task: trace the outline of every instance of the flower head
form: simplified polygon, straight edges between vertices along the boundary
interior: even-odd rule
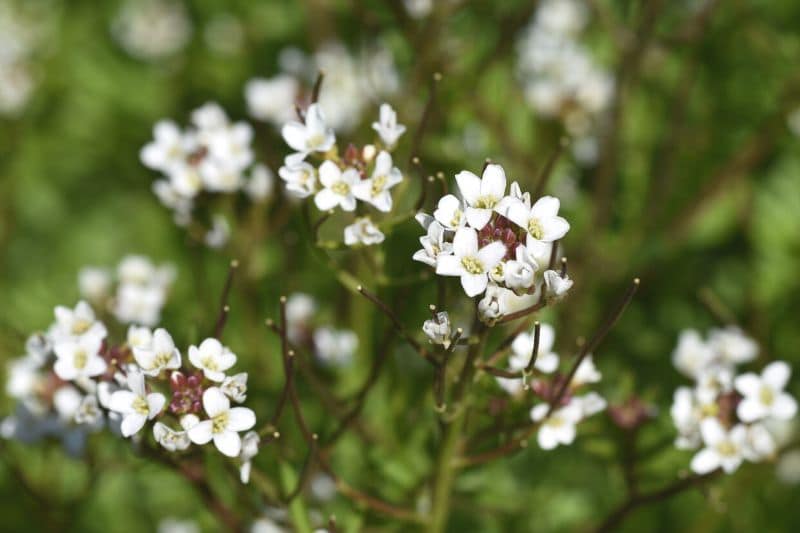
[[[229,369],[236,363],[237,357],[228,348],[223,346],[216,338],[207,338],[197,347],[193,345],[189,347],[188,356],[192,365],[203,371],[206,378],[212,381],[219,382],[225,380],[225,371]]]
[[[737,416],[744,422],[752,422],[768,417],[780,419],[790,419],[797,413],[797,401],[783,390],[788,382],[791,372],[789,365],[782,361],[776,361],[766,366],[760,376],[753,373],[748,373],[738,376],[735,380],[735,389],[744,396],[737,408]]]
[[[380,105],[379,115],[379,122],[372,122],[372,127],[378,134],[385,145],[390,148],[394,146],[399,138],[406,130],[405,126],[397,123],[397,115],[393,108],[387,102]]]
[[[218,387],[211,387],[203,393],[203,407],[209,419],[201,421],[186,430],[190,440],[197,444],[205,444],[213,440],[217,449],[226,456],[235,457],[239,454],[242,448],[242,441],[238,433],[252,428],[256,421],[254,411],[244,407],[230,407],[230,402],[227,396]]]
[[[470,226],[478,230],[482,229],[489,221],[494,210],[505,196],[506,180],[505,170],[499,165],[489,163],[484,170],[481,178],[469,171],[462,171],[456,175],[456,181],[467,205],[466,214],[466,219]]]
[[[501,242],[493,242],[479,249],[477,232],[471,228],[461,228],[456,232],[453,242],[453,255],[438,256],[436,274],[448,276],[459,276],[463,287],[467,295],[472,297],[484,292],[488,284],[488,274],[490,270],[497,266],[506,254],[506,247]]]
[[[326,159],[319,168],[318,173],[322,189],[317,192],[314,198],[315,203],[320,210],[326,211],[339,206],[346,211],[354,211],[356,206],[356,199],[353,188],[360,180],[358,172],[355,168],[348,168],[343,171],[332,161]]]
[[[306,112],[304,122],[292,121],[284,125],[281,131],[283,138],[290,147],[298,152],[293,159],[296,163],[302,160],[310,153],[314,152],[325,153],[333,147],[336,141],[333,130],[327,126],[321,108],[316,103],[309,106]]]
[[[110,401],[110,410],[120,413],[123,417],[121,427],[123,437],[129,437],[137,433],[144,425],[148,419],[152,419],[162,411],[166,400],[161,393],[146,393],[144,375],[138,371],[128,372],[127,379],[128,390],[120,390],[111,394]]]

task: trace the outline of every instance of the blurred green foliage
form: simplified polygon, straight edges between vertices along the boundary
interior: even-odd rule
[[[369,0],[188,2],[194,32],[187,48],[164,61],[150,62],[132,59],[114,41],[109,30],[118,2],[42,1],[48,33],[37,60],[38,88],[22,116],[0,120],[0,361],[20,355],[26,333],[49,325],[53,306],[77,301],[76,273],[83,264],[113,265],[126,253],[143,253],[178,266],[179,278],[162,320],[184,345],[198,340],[213,321],[228,259],[238,251],[214,252],[191,245],[150,191],[154,175],[139,164],[138,151],[150,138],[152,123],[166,116],[185,123],[190,110],[209,100],[219,101],[234,119],[247,118],[242,89],[248,78],[276,74],[278,51],[290,43],[310,52],[329,39],[341,39],[354,51],[379,38],[393,50],[405,86],[392,102],[413,132],[435,71],[444,75],[420,156],[426,169],[450,176],[462,169],[478,170],[486,156],[504,165],[510,176],[529,188],[562,133],[553,123],[539,120],[526,105],[514,72],[514,38],[529,19],[535,2],[441,2],[427,21],[409,20],[400,2]],[[564,157],[557,167],[548,189],[561,197],[572,229],[565,243],[575,289],[566,302],[543,318],[557,325],[559,352],[569,355],[575,337],[589,334],[630,278],[639,275],[643,285],[634,303],[595,356],[605,377],[600,389],[613,403],[636,391],[662,411],[641,436],[644,449],[673,436],[668,411],[673,389],[683,382],[669,361],[679,331],[690,326],[704,331],[717,323],[700,295],[711,293],[762,346],[761,360],[778,358],[799,364],[800,328],[800,141],[786,128],[786,115],[800,104],[800,4],[790,0],[725,0],[703,14],[702,2],[598,0],[586,39],[596,56],[622,78],[622,94],[610,144],[614,161],[583,169]],[[129,444],[106,434],[92,438],[91,451],[98,470],[65,456],[56,445],[26,447],[5,441],[0,448],[0,510],[4,531],[58,530],[118,532],[151,531],[163,516],[191,517],[212,531],[218,526],[196,493],[175,473],[136,457]],[[584,424],[575,445],[546,454],[534,448],[465,473],[457,482],[450,531],[570,531],[598,523],[624,496],[617,434],[605,416]],[[295,213],[252,252],[244,278],[235,289],[226,340],[251,373],[251,405],[260,417],[268,418],[282,381],[276,340],[259,324],[277,312],[277,296],[299,289],[323,302],[323,317],[340,326],[357,323],[362,348],[353,369],[321,372],[339,397],[350,397],[365,377],[387,325],[366,302],[350,298],[309,251],[300,234],[300,214]],[[342,439],[334,457],[338,472],[352,484],[396,502],[410,499],[430,473],[436,434],[429,369],[397,341],[392,355],[365,407],[360,426],[374,444],[366,448],[351,435]],[[626,531],[790,531],[800,520],[796,492],[776,482],[772,466],[747,464],[739,473],[632,514]],[[412,220],[396,228],[382,248],[391,275],[417,275],[423,268],[410,260],[420,230]],[[429,284],[381,289],[382,297],[400,308],[403,323],[416,332],[436,291]],[[658,487],[687,467],[691,455],[666,445],[640,469],[644,487]],[[408,530],[339,498],[321,507],[326,515],[334,512],[345,530]],[[202,32],[220,14],[234,15],[243,26],[243,46],[234,54],[223,54],[210,47]],[[258,157],[276,170],[286,150],[272,128],[260,127],[257,134]],[[335,425],[319,407],[320,400],[301,379],[301,395],[314,427],[329,429]],[[283,456],[299,467],[305,454],[297,435],[286,435]],[[267,472],[276,472],[277,455],[267,446],[255,462]],[[598,196],[598,176],[610,165],[610,198]],[[355,275],[373,281],[357,255],[345,259]],[[502,416],[525,421],[526,408],[519,405]],[[652,16],[652,29],[643,36],[638,29]],[[368,139],[370,116],[357,131]],[[502,396],[489,379],[486,393]],[[644,43],[635,58],[630,42]],[[408,137],[397,156],[408,156]],[[800,394],[797,379],[789,387]]]

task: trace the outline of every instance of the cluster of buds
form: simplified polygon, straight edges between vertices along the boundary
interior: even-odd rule
[[[169,407],[169,411],[175,415],[196,414],[200,412],[202,408],[202,401],[203,389],[202,385],[203,379],[201,372],[195,372],[188,375],[188,377],[182,372],[174,371],[170,377],[170,385],[172,392],[172,397]]]

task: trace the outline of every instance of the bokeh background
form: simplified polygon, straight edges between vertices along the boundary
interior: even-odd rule
[[[363,302],[351,300],[302,241],[298,211],[278,192],[264,212],[235,227],[228,247],[215,251],[191,242],[150,190],[156,176],[140,163],[138,154],[159,118],[186,123],[191,109],[217,100],[232,118],[255,123],[257,157],[276,171],[287,151],[274,126],[250,119],[243,89],[248,80],[283,73],[298,55],[309,57],[336,42],[356,64],[379,51],[392,66],[375,72],[386,93],[354,92],[348,137],[367,138],[380,101],[390,101],[409,130],[415,130],[436,71],[443,75],[419,155],[427,172],[477,171],[488,156],[529,189],[566,132],[560,120],[543,116],[526,98],[518,44],[536,9],[536,1],[435,1],[428,13],[424,2],[361,0],[127,2],[4,0],[0,3],[0,284],[0,362],[22,354],[27,334],[50,324],[53,306],[78,301],[77,272],[85,264],[113,266],[126,254],[139,253],[177,265],[178,277],[162,321],[184,345],[197,340],[213,321],[229,258],[240,257],[247,267],[234,290],[226,339],[251,375],[253,409],[268,417],[281,383],[276,340],[259,324],[276,313],[278,295],[301,289],[319,300],[324,321],[357,329],[362,343],[351,368],[315,370],[339,397],[348,398],[364,378],[387,324]],[[691,453],[674,450],[668,410],[673,390],[684,381],[669,362],[679,331],[737,323],[759,342],[762,362],[777,358],[800,364],[800,137],[800,10],[792,0],[593,0],[585,3],[590,17],[579,38],[599,67],[615,79],[614,95],[598,117],[588,155],[569,147],[556,165],[546,191],[559,197],[572,229],[564,244],[575,286],[569,299],[544,319],[556,325],[559,351],[570,353],[576,337],[589,334],[632,276],[641,276],[643,288],[595,357],[605,377],[600,389],[613,403],[636,391],[661,413],[643,432],[640,446],[650,454],[641,467],[642,485],[657,488],[688,467]],[[173,472],[137,457],[126,442],[103,433],[90,440],[90,461],[68,457],[55,442],[30,447],[4,441],[0,450],[0,510],[3,531],[153,531],[164,518],[192,519],[209,531],[219,527],[192,488]],[[452,531],[571,531],[591,527],[624,498],[618,434],[605,416],[583,425],[576,444],[547,453],[534,449],[465,473],[456,486]],[[428,369],[397,341],[361,421],[379,445],[366,448],[354,436],[341,441],[336,464],[353,484],[397,500],[415,500],[431,467],[436,431]],[[773,464],[760,464],[632,514],[626,531],[791,531],[800,521],[797,487],[779,481]],[[419,274],[424,268],[410,259],[421,231],[413,220],[397,226],[383,246],[388,272],[399,277]],[[436,291],[431,282],[381,288],[411,331],[421,324]],[[315,502],[310,505],[326,515],[334,511],[345,529],[400,530],[405,527],[357,510],[345,499]],[[314,392],[303,383],[304,403],[316,428],[332,425]],[[131,21],[141,9],[155,9],[158,33],[151,34]],[[257,462],[266,472],[276,472],[276,459],[265,447]],[[372,281],[363,261],[344,259],[356,275]],[[304,451],[288,448],[282,454],[299,465]],[[396,157],[411,156],[408,134]],[[2,400],[2,413],[12,411],[12,401]],[[798,395],[800,384],[795,377],[788,388]],[[506,417],[526,411],[511,405]],[[487,395],[503,396],[487,382]]]

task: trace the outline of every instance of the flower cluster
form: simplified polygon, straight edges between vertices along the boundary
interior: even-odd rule
[[[736,327],[711,330],[707,339],[703,339],[697,331],[689,330],[682,332],[672,357],[674,364],[679,371],[694,381],[694,387],[681,386],[675,391],[671,414],[678,433],[675,444],[679,449],[699,450],[691,461],[691,469],[701,475],[721,468],[728,473],[735,471],[743,461],[760,462],[773,456],[777,450],[776,440],[773,434],[773,424],[793,418],[797,410],[796,400],[784,391],[792,371],[787,363],[778,360],[768,364],[759,375],[750,372],[737,375],[737,366],[754,360],[759,352],[757,344]]]
[[[352,362],[358,347],[358,338],[354,332],[344,329],[336,329],[329,326],[315,327],[313,323],[317,307],[315,300],[309,295],[302,293],[294,293],[289,296],[286,305],[287,335],[290,341],[297,346],[311,348],[316,357],[323,365],[332,366],[347,366]]]
[[[111,29],[112,36],[126,52],[135,58],[142,60],[155,61],[172,55],[183,49],[191,37],[192,25],[184,4],[178,0],[128,0],[121,7],[112,22]]]
[[[174,266],[167,264],[157,266],[148,257],[137,255],[128,255],[118,265],[115,273],[103,267],[88,266],[80,270],[78,277],[79,289],[82,297],[99,309],[110,311],[121,324],[135,324],[153,327],[160,321],[160,315],[175,276]]]
[[[247,373],[228,375],[238,357],[216,339],[210,338],[188,349],[188,366],[184,361],[170,334],[164,328],[152,329],[130,325],[125,342],[115,343],[110,339],[106,325],[98,319],[89,303],[81,301],[73,308],[55,307],[55,322],[46,332],[33,335],[27,343],[27,354],[11,363],[7,390],[22,406],[17,415],[3,421],[3,436],[32,440],[59,432],[81,432],[94,431],[106,425],[124,437],[135,437],[151,421],[155,441],[169,451],[186,450],[192,443],[200,445],[213,441],[220,453],[232,457],[240,456],[244,464],[253,458],[252,444],[244,449],[239,434],[255,426],[255,414],[247,407],[231,407],[231,402],[240,403],[246,399]],[[246,443],[258,438],[256,434],[245,436]]]
[[[9,2],[2,2],[0,6],[0,115],[16,115],[24,108],[31,96],[36,86],[36,81],[31,58],[40,46],[42,25],[35,22],[41,18],[41,13],[28,13]]]
[[[143,164],[149,168],[163,173],[165,177],[153,183],[153,191],[164,205],[174,210],[176,224],[187,227],[195,220],[196,204],[209,201],[212,196],[218,193],[232,194],[243,191],[252,201],[260,202],[271,198],[274,178],[270,170],[262,164],[254,164],[255,157],[251,146],[253,135],[252,127],[244,122],[231,122],[222,108],[214,103],[207,103],[191,113],[191,126],[183,130],[172,120],[162,120],[156,123],[153,130],[154,140],[142,148],[140,158]],[[228,222],[220,213],[211,213],[210,220],[202,221],[202,238],[208,246],[218,248],[226,243],[229,235]]]
[[[288,48],[280,53],[280,62],[283,72],[270,79],[254,78],[245,85],[245,96],[251,116],[255,119],[271,123],[278,127],[293,119],[295,103],[308,102],[310,94],[304,87],[310,87],[319,72],[325,72],[325,91],[319,95],[319,104],[326,117],[327,124],[335,130],[343,132],[349,131],[359,124],[368,102],[394,94],[399,89],[399,79],[391,52],[386,48],[378,46],[365,52],[361,57],[353,57],[341,43],[332,42],[322,46],[314,55],[308,56],[298,49]]]
[[[359,200],[383,213],[391,211],[393,204],[391,189],[403,180],[403,173],[395,166],[390,152],[405,131],[405,126],[398,124],[395,111],[387,104],[381,105],[379,121],[373,123],[373,129],[377,132],[379,139],[375,144],[369,144],[360,149],[351,143],[342,155],[338,152],[334,130],[329,127],[319,104],[315,103],[308,107],[301,121],[294,120],[285,124],[282,129],[283,138],[295,152],[287,157],[279,172],[281,179],[285,181],[287,190],[295,197],[306,198],[313,195],[315,205],[322,211],[328,211],[338,208],[346,212],[355,212]],[[383,234],[369,216],[361,216],[344,229],[344,241],[347,246],[377,244],[384,240]],[[308,160],[312,157],[322,161],[318,166],[312,165]]]
[[[427,233],[419,239],[423,247],[413,255],[413,259],[435,267],[438,275],[459,277],[464,290],[470,298],[486,293],[478,307],[483,321],[491,323],[511,311],[519,297],[536,297],[561,298],[573,284],[566,274],[551,269],[554,242],[564,237],[570,227],[568,222],[558,215],[560,200],[550,196],[544,196],[532,204],[529,192],[523,194],[517,182],[511,183],[510,194],[506,195],[506,176],[502,166],[495,164],[487,164],[481,178],[469,171],[458,172],[456,179],[463,200],[451,193],[441,198],[432,216],[420,212],[416,217]]]
[[[569,134],[580,139],[575,145],[576,155],[587,160],[593,159],[594,141],[591,137],[595,117],[609,106],[614,88],[613,78],[595,63],[587,49],[577,42],[577,35],[586,25],[588,18],[586,6],[578,0],[547,0],[540,4],[529,26],[518,44],[518,71],[529,103],[543,117],[560,119]]]

